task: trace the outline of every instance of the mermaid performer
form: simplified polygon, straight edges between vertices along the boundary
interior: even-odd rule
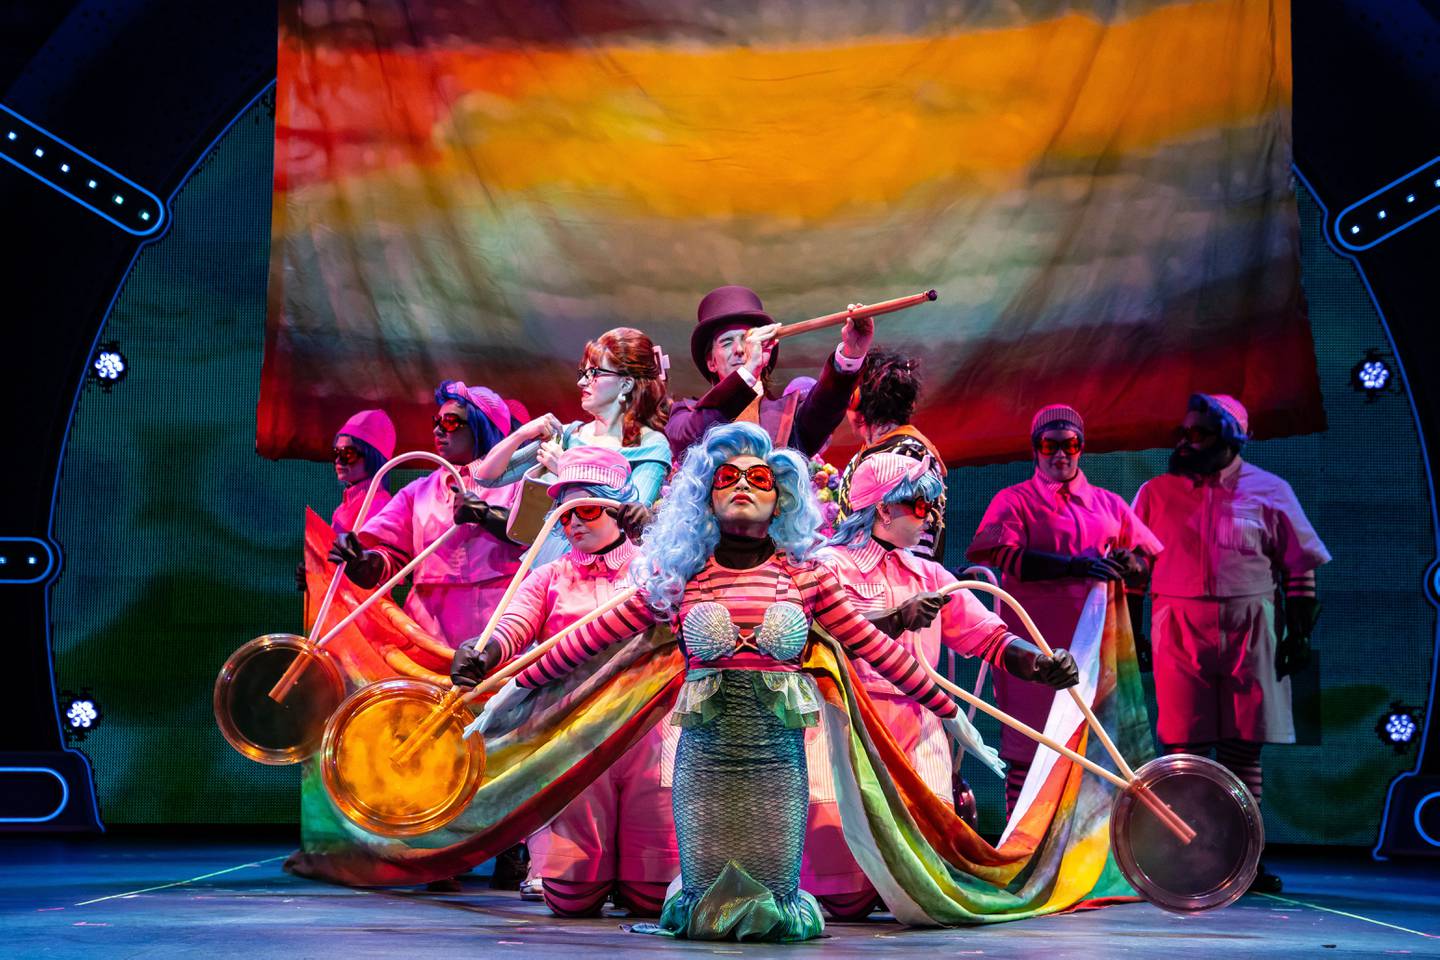
[[[977,752],[985,750],[946,695],[899,644],[878,630],[856,610],[831,572],[811,562],[820,522],[803,457],[789,449],[775,449],[765,431],[751,423],[713,426],[688,452],[635,563],[642,594],[571,635],[514,679],[519,687],[538,687],[560,679],[590,657],[664,619],[675,621],[689,670],[671,721],[682,728],[672,794],[681,866],[680,886],[672,885],[658,924],[636,924],[633,930],[693,939],[802,940],[819,936],[824,925],[816,899],[798,887],[809,795],[803,728],[817,724],[822,703],[813,678],[799,670],[812,619],[851,654],[867,661],[896,688],[940,716]]]

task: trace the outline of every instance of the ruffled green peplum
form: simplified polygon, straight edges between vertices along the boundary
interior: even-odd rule
[[[689,939],[791,941],[814,938],[823,931],[823,919],[817,901],[799,888],[799,874],[808,810],[809,788],[804,747],[804,728],[818,721],[819,699],[812,679],[803,674],[728,669],[692,671],[675,721],[683,727],[676,758],[672,804],[681,859],[682,888],[666,901],[659,924],[635,924],[632,930]]]

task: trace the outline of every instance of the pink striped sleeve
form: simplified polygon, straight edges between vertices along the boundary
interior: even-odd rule
[[[510,661],[537,639],[541,639],[541,633],[553,605],[550,588],[558,565],[565,562],[562,558],[529,573],[511,599],[490,638],[490,643],[499,647],[501,654],[500,664]]]
[[[618,642],[635,636],[655,623],[655,617],[639,593],[625,603],[572,633],[515,677],[517,685],[524,687],[536,687],[548,684],[568,674],[584,661]]]
[[[808,576],[797,577],[805,593],[805,598],[814,619],[852,654],[866,660],[887,680],[904,694],[943,718],[958,715],[957,707],[945,692],[931,680],[920,664],[899,644],[877,629],[851,604],[833,573],[826,567],[818,567]]]

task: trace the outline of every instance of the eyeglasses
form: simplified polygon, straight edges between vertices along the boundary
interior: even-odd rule
[[[1042,438],[1037,442],[1036,448],[1042,456],[1050,456],[1063,451],[1066,455],[1074,456],[1082,451],[1083,444],[1076,436],[1061,440]]]
[[[363,458],[358,448],[346,446],[347,447],[336,447],[332,448],[332,458],[338,465],[345,466],[352,465]]]
[[[446,433],[453,433],[468,425],[465,418],[453,413],[445,413],[447,414],[432,416],[433,427],[441,429]]]
[[[601,367],[592,366],[583,368],[579,371],[579,379],[583,381],[595,379],[602,376],[626,376],[625,372],[612,370]]]
[[[560,516],[559,521],[562,526],[568,526],[573,519],[577,517],[582,521],[589,523],[598,520],[605,510],[603,506],[595,504],[579,505],[563,512]]]
[[[733,464],[725,463],[717,468],[712,483],[712,488],[716,490],[725,489],[737,484],[742,476],[752,488],[763,491],[772,491],[775,487],[775,478],[771,468],[764,464],[756,464],[744,470]]]
[[[895,505],[908,509],[916,519],[927,519],[936,508],[936,503],[923,497],[917,497],[913,500],[900,502]]]
[[[1209,438],[1213,438],[1219,435],[1219,431],[1203,426],[1195,426],[1187,427],[1182,425],[1175,427],[1174,438],[1177,444],[1183,441],[1192,444],[1199,444]]]

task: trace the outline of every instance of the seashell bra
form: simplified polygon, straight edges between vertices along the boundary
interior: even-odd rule
[[[688,656],[694,660],[703,662],[723,659],[741,653],[758,652],[778,661],[794,660],[804,649],[810,626],[808,614],[803,606],[788,599],[793,586],[787,576],[781,576],[776,580],[774,601],[765,611],[761,624],[756,629],[743,631],[734,624],[729,608],[714,598],[714,591],[707,578],[699,584],[702,600],[692,606],[683,621],[681,633]]]
[[[708,600],[694,605],[683,621],[683,634],[687,653],[701,661],[713,661],[752,648],[780,661],[795,659],[803,651],[809,630],[809,620],[804,608],[793,602],[783,601],[772,604],[766,611],[761,625],[752,631],[743,632],[735,625],[727,608],[720,602]]]

